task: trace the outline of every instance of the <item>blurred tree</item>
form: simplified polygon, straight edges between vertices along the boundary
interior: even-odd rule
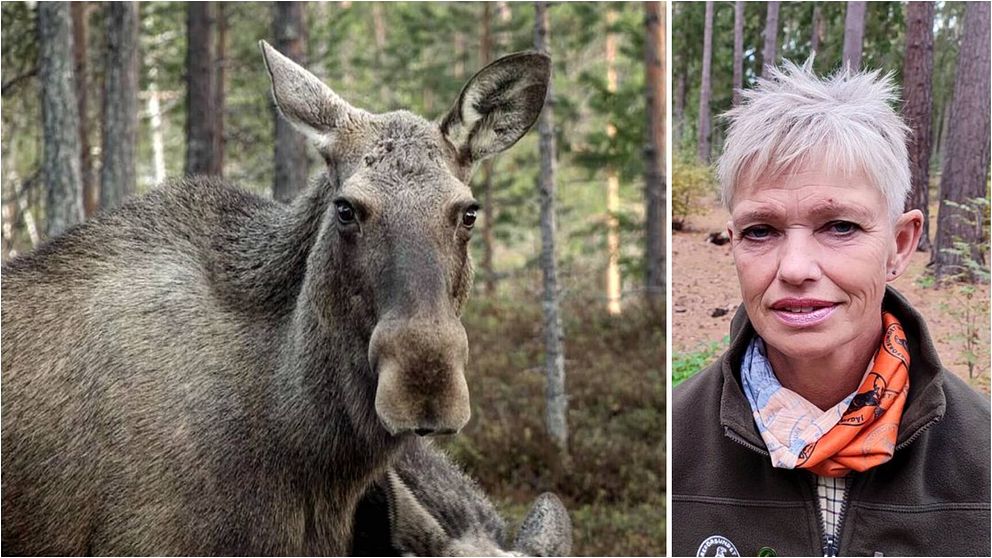
[[[822,10],[819,2],[814,2],[814,8],[811,29],[810,51],[815,54],[819,52],[820,41],[823,35],[824,21],[822,17]]]
[[[305,137],[278,113],[278,109],[272,104],[272,112],[275,124],[274,147],[274,178],[272,190],[274,199],[284,202],[291,200],[306,187],[309,173]],[[274,5],[273,32],[278,50],[302,66],[306,66],[306,28],[304,20],[304,6],[302,2],[276,2]]]
[[[134,2],[111,2],[106,7],[106,29],[107,45],[105,57],[105,78],[103,100],[102,150],[101,179],[99,197],[101,209],[113,208],[134,192],[136,185],[136,168],[135,153],[137,138],[138,54],[138,5]]]
[[[924,216],[922,233],[917,250],[924,251],[930,250],[929,225],[929,178],[932,99],[933,47],[933,31],[935,4],[926,2],[910,2],[907,6],[907,38],[903,71],[903,101],[902,114],[911,131],[908,146],[912,179],[912,193],[906,204],[906,209],[920,209]]]
[[[780,2],[776,1],[769,1],[767,4],[767,15],[765,23],[764,40],[764,47],[762,53],[762,66],[761,75],[767,78],[766,67],[777,65],[777,39],[779,24]]]
[[[986,242],[987,225],[982,218],[975,222],[967,207],[973,200],[986,198],[990,151],[990,48],[990,4],[985,2],[967,2],[964,16],[962,41],[960,46],[950,119],[947,153],[940,184],[941,203],[939,209],[936,235],[931,263],[938,278],[960,275],[973,279],[968,268],[966,259],[985,264],[985,254],[978,248]],[[959,253],[962,243],[972,254]],[[982,213],[987,219],[987,208]]]
[[[743,87],[743,70],[744,28],[745,5],[742,0],[735,1],[734,34],[733,78],[732,89],[733,87],[732,101],[733,105],[738,105],[740,98],[740,92]]]
[[[543,294],[542,298],[547,382],[546,389],[546,425],[550,436],[556,445],[560,454],[567,455],[568,449],[567,398],[565,384],[564,336],[559,309],[559,294],[556,255],[555,177],[556,171],[554,125],[554,91],[552,85],[548,92],[548,102],[539,118],[540,177],[538,182],[540,197],[540,222],[542,242],[541,255],[541,265],[543,276]],[[545,2],[535,2],[535,49],[551,56],[548,8]]]
[[[188,2],[187,7],[187,41],[186,72],[187,92],[186,109],[187,113],[186,126],[187,145],[185,175],[199,174],[222,175],[222,158],[216,150],[219,144],[216,138],[218,127],[214,120],[221,116],[216,107],[218,81],[215,51],[216,6],[214,2]]]
[[[487,159],[482,166],[482,204],[483,208],[482,237],[482,251],[483,255],[481,265],[485,294],[490,295],[495,294],[496,280],[493,259],[494,242],[493,234],[495,211],[495,202],[493,192],[493,171],[494,163],[493,159]],[[492,24],[492,3],[487,2],[482,5],[480,44],[480,66],[487,66],[492,60],[493,41]]]
[[[644,52],[645,74],[645,91],[647,124],[647,139],[644,150],[645,164],[645,184],[644,188],[645,210],[645,281],[646,297],[649,302],[659,307],[665,295],[665,249],[664,242],[665,186],[665,107],[666,103],[664,62],[665,58],[664,9],[661,2],[647,0],[644,4],[645,44]]]
[[[609,163],[606,167],[606,211],[607,247],[606,288],[607,310],[611,315],[619,315],[621,311],[621,278],[619,261],[620,257],[620,229],[618,217],[620,210],[620,183],[618,171],[615,165]],[[617,16],[615,9],[608,8],[606,12],[606,36],[605,45],[606,83],[607,91],[611,96],[617,94],[618,80],[616,67],[617,49],[617,38],[613,28],[616,24]],[[611,148],[615,149],[617,131],[616,124],[608,116],[606,124],[606,132]]]
[[[46,234],[50,239],[83,220],[82,183],[80,167],[79,124],[74,82],[71,19],[70,8],[68,2],[44,2],[37,5],[38,69],[42,92],[43,146],[42,180],[47,192],[46,213]]]
[[[699,119],[697,147],[697,155],[700,162],[709,163],[711,156],[711,123],[710,100],[712,93],[711,76],[713,21],[713,1],[707,1],[706,5],[701,76],[701,86],[699,98]]]
[[[861,67],[862,50],[865,27],[866,1],[848,1],[845,21],[844,42],[844,47],[842,59],[842,63],[855,71]]]
[[[84,214],[87,218],[97,211],[99,204],[99,191],[94,176],[89,137],[89,131],[88,71],[88,40],[89,14],[92,2],[72,2],[71,6],[73,37],[73,48],[76,85],[77,110],[80,122],[79,130],[81,159],[80,164],[81,175],[83,186],[83,198]]]

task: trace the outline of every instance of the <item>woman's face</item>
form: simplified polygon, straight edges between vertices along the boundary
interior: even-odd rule
[[[917,210],[905,214],[893,225],[884,196],[862,176],[809,169],[793,174],[739,185],[733,199],[729,229],[732,240],[733,254],[744,301],[751,323],[766,343],[789,358],[808,359],[822,358],[844,346],[853,349],[868,339],[874,343],[881,332],[881,305],[886,283],[902,274],[918,239],[922,215]]]

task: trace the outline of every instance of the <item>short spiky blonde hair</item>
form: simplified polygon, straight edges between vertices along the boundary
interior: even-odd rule
[[[723,153],[718,162],[718,175],[721,183],[723,204],[730,210],[737,185],[763,177],[775,177],[800,170],[810,164],[824,164],[851,175],[862,173],[881,191],[887,201],[889,214],[894,222],[902,213],[911,182],[906,142],[909,130],[892,106],[899,99],[891,74],[882,76],[880,71],[854,72],[846,67],[827,77],[821,78],[813,74],[811,57],[803,66],[787,61],[779,68],[773,68],[769,79],[759,79],[757,88],[742,91],[742,103],[723,115],[729,122]]]

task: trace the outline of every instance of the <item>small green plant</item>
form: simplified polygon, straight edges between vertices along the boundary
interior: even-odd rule
[[[691,215],[703,213],[703,203],[704,198],[716,192],[716,182],[712,167],[700,163],[693,157],[682,153],[676,159],[673,165],[672,186],[672,228],[679,231],[684,227],[686,219]]]
[[[672,387],[676,386],[704,368],[718,355],[726,349],[729,343],[729,336],[725,336],[719,341],[712,341],[701,345],[694,351],[674,353],[672,363]]]
[[[988,223],[989,199],[979,197],[969,200],[965,203],[944,202],[959,210],[958,216],[968,227],[976,227],[980,240],[976,245],[955,237],[952,247],[943,250],[954,255],[958,261],[957,272],[935,279],[929,275],[930,283],[947,289],[949,299],[941,304],[941,310],[954,319],[958,326],[957,332],[949,338],[960,348],[958,359],[953,364],[966,366],[971,383],[982,382],[984,363],[988,362],[988,341],[983,340],[983,335],[988,332],[989,312],[988,300],[980,296],[974,283],[988,283],[990,276],[986,255],[989,250]]]

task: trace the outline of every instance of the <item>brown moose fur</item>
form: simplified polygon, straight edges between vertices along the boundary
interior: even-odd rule
[[[4,554],[175,554],[332,555],[347,552],[355,502],[405,445],[417,442],[408,429],[456,429],[467,420],[467,395],[456,401],[468,350],[458,316],[471,282],[467,227],[460,220],[471,198],[466,182],[478,158],[511,146],[532,124],[543,103],[550,68],[546,56],[519,54],[495,62],[470,82],[441,126],[404,111],[375,115],[348,106],[315,78],[263,45],[279,110],[316,142],[328,168],[292,205],[284,206],[212,179],[194,178],[166,185],[68,231],[34,252],[8,262],[2,270],[2,545]],[[375,398],[387,363],[400,401],[380,407]],[[353,204],[359,219],[354,226],[341,224],[337,209],[342,198]]]

